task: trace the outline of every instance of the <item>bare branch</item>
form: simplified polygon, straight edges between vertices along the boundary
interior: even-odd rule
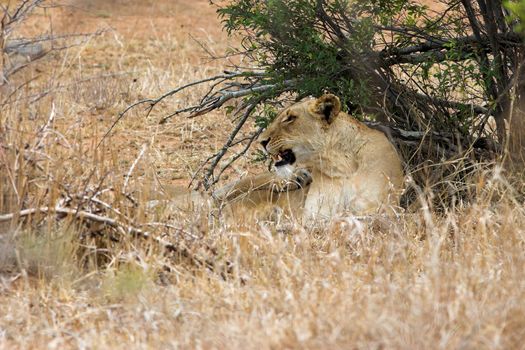
[[[480,36],[479,38],[474,35],[470,35],[464,37],[448,39],[433,39],[412,46],[404,47],[390,46],[381,51],[381,55],[385,62],[389,65],[404,63],[417,64],[431,61],[438,63],[446,60],[457,61],[471,59],[473,54],[477,54],[484,50],[488,50],[491,44],[489,38]],[[501,45],[512,46],[518,46],[522,45],[521,38],[516,34],[511,32],[509,33],[501,33],[496,35],[498,41]],[[454,48],[455,55],[448,55],[447,52]],[[456,54],[459,46],[461,55]]]
[[[229,160],[227,164],[223,165],[214,180],[210,185],[211,186],[218,182],[220,178],[224,171],[228,168],[236,161],[241,157],[244,156],[251,146],[253,142],[257,139],[262,132],[264,128],[260,128],[252,134],[245,146],[241,151],[236,154]]]
[[[245,76],[254,76],[258,73],[246,72],[229,72],[225,71],[224,74],[218,75],[203,79],[195,81],[189,83],[167,92],[159,97],[154,99],[150,98],[141,100],[136,102],[129,106],[119,113],[118,117],[105,134],[101,139],[97,147],[99,147],[103,140],[108,136],[119,121],[124,117],[127,112],[136,107],[144,104],[148,104],[147,111],[147,115],[149,115],[155,106],[163,100],[179,92],[191,87],[213,81],[224,79],[234,79],[238,77]]]
[[[198,105],[180,109],[163,118],[160,123],[164,123],[172,117],[184,112],[191,112],[190,118],[202,115],[219,108],[232,99],[236,99],[250,95],[262,94],[275,89],[280,89],[280,93],[289,89],[294,85],[295,81],[291,80],[287,80],[280,84],[276,84],[256,85],[252,87],[245,88],[241,88],[237,90],[220,90],[207,98]]]
[[[215,156],[204,177],[204,185],[207,191],[213,183],[217,183],[213,177],[213,173],[215,168],[230,147],[238,133],[244,125],[248,118],[259,103],[261,99],[259,99],[251,103],[246,109],[243,115],[239,121],[237,125],[231,133],[228,139],[224,145],[221,149]]]
[[[10,221],[14,219],[29,216],[40,213],[43,214],[54,214],[72,216],[77,219],[90,221],[100,223],[113,228],[118,229],[126,233],[145,239],[150,239],[156,242],[161,247],[170,252],[175,253],[190,259],[197,265],[206,267],[213,271],[215,270],[215,263],[210,260],[198,257],[181,244],[177,245],[162,238],[154,235],[152,233],[130,225],[125,224],[115,219],[85,211],[61,207],[41,207],[37,208],[24,209],[18,212],[0,215],[0,222]],[[231,263],[227,262],[226,264],[228,268],[231,268]],[[180,231],[184,231],[181,228],[175,228]]]

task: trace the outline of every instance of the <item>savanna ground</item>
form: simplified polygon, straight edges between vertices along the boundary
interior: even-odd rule
[[[204,159],[221,147],[232,123],[224,113],[216,112],[190,120],[181,115],[160,126],[159,120],[171,111],[196,101],[206,90],[200,87],[180,94],[154,109],[148,118],[140,107],[122,119],[100,146],[96,147],[123,108],[145,97],[155,97],[179,85],[222,71],[226,62],[208,59],[204,47],[220,56],[234,40],[226,37],[208,1],[120,1],[76,0],[67,7],[39,11],[27,31],[37,31],[52,24],[55,31],[84,32],[107,29],[102,35],[91,37],[76,46],[48,57],[16,78],[30,83],[12,94],[1,115],[2,214],[28,208],[60,205],[87,211],[95,198],[108,206],[97,214],[113,217],[180,246],[175,252],[166,252],[157,241],[134,235],[124,229],[104,230],[104,225],[51,213],[42,213],[2,223],[0,238],[0,348],[396,348],[400,349],[459,348],[525,348],[525,210],[500,169],[480,171],[471,186],[474,199],[469,203],[435,213],[424,201],[408,215],[397,218],[360,221],[348,218],[318,228],[294,224],[281,231],[275,223],[245,223],[234,227],[209,219],[205,210],[189,214],[173,213],[170,208],[147,208],[148,199],[170,196],[170,185],[185,185]],[[228,175],[235,178],[258,167],[249,155],[236,163]]]

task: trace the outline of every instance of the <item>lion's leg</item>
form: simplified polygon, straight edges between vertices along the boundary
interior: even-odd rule
[[[262,196],[267,198],[266,200],[271,201],[279,196],[272,196],[276,194],[293,191],[301,189],[309,185],[312,180],[310,173],[304,169],[296,169],[290,178],[283,178],[272,172],[267,172],[243,179],[226,185],[213,193],[213,196],[220,201],[232,201],[242,197],[253,195],[258,197]]]

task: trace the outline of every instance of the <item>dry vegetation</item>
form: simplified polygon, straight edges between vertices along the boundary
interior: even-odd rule
[[[524,348],[525,329],[525,210],[501,169],[480,171],[472,184],[473,202],[437,213],[428,208],[422,195],[420,208],[400,218],[359,220],[344,218],[318,228],[298,224],[248,223],[233,227],[209,218],[205,210],[183,215],[165,207],[147,208],[147,199],[169,196],[170,186],[186,183],[205,157],[220,148],[232,121],[216,112],[194,119],[174,118],[164,125],[157,122],[171,110],[192,103],[205,91],[198,88],[179,95],[154,110],[146,119],[139,109],[126,116],[97,149],[98,144],[122,108],[144,97],[154,97],[176,86],[220,71],[224,63],[206,60],[201,44],[220,54],[229,44],[208,1],[115,1],[77,0],[70,7],[39,10],[25,32],[46,30],[51,22],[55,32],[89,32],[106,27],[106,32],[68,50],[53,54],[19,75],[13,83],[31,81],[16,91],[3,90],[0,123],[0,215],[25,209],[47,207],[51,209],[0,223],[0,348],[362,348],[380,349]],[[256,168],[249,156],[235,163],[234,177]],[[85,216],[90,213],[119,221],[108,223]],[[70,210],[54,213],[55,206]]]

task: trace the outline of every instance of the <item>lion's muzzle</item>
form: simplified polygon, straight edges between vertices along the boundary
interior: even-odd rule
[[[290,149],[286,149],[286,150],[279,152],[277,161],[275,164],[276,167],[278,167],[286,165],[291,165],[296,162],[296,158],[294,152]]]

